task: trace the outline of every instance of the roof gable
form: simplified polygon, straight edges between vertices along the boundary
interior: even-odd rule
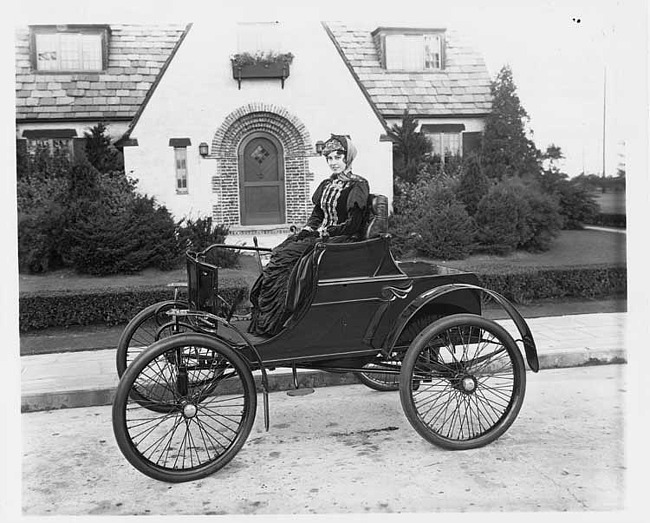
[[[129,120],[133,118],[163,71],[187,29],[186,24],[146,25],[117,25],[110,25],[107,68],[100,72],[66,73],[47,73],[33,71],[30,60],[30,28],[21,28],[16,31],[16,120]]]
[[[445,31],[445,67],[441,70],[416,72],[387,70],[381,66],[380,52],[373,37],[374,27],[355,25],[338,22],[325,22],[328,30],[360,85],[378,111],[386,118],[400,117],[407,108],[414,115],[420,117],[485,115],[491,110],[490,78],[482,56],[463,43],[459,34],[453,31]]]

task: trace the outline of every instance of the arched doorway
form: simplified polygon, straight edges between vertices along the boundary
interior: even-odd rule
[[[257,225],[282,224],[286,222],[285,211],[285,190],[283,152],[281,143],[274,137],[268,133],[262,132],[255,132],[245,137],[240,144],[238,154],[241,225]]]

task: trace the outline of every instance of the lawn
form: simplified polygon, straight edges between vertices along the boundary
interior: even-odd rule
[[[591,230],[581,231],[562,231],[549,251],[538,254],[519,252],[506,256],[475,255],[464,260],[438,262],[446,265],[476,272],[486,272],[500,268],[543,267],[555,267],[579,265],[626,264],[626,234]],[[19,291],[30,292],[61,290],[76,290],[163,285],[174,282],[181,282],[186,280],[185,268],[171,271],[146,270],[138,274],[97,277],[76,274],[69,270],[57,271],[43,275],[34,275],[20,274],[19,279]],[[243,278],[251,286],[259,273],[255,256],[242,256],[240,269],[221,269],[220,274],[220,281]]]
[[[507,256],[481,255],[474,255],[464,260],[448,261],[440,261],[446,265],[478,272],[487,272],[491,270],[504,268],[539,267],[556,267],[582,265],[594,265],[609,264],[626,265],[626,234],[619,232],[611,232],[585,229],[581,231],[562,231],[552,245],[551,250],[541,253],[516,252]]]
[[[169,283],[186,282],[186,272],[185,267],[169,271],[162,271],[155,269],[147,269],[137,274],[129,275],[116,275],[100,277],[76,274],[71,270],[61,270],[41,275],[19,274],[19,292],[71,290],[81,290],[126,287],[153,286],[167,285]],[[236,269],[220,269],[219,274],[220,282],[244,278],[249,287],[253,284],[259,273],[258,265],[255,256],[246,255],[241,257],[240,267]]]

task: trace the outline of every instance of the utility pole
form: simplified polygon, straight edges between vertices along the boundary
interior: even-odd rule
[[[602,176],[604,179],[606,170],[605,168],[606,156],[606,101],[607,79],[607,68],[605,64],[604,68],[603,89],[603,121],[602,144]]]

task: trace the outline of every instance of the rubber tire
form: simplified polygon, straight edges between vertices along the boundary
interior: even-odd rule
[[[129,352],[130,344],[136,333],[146,321],[152,318],[157,310],[162,307],[170,308],[188,309],[187,302],[176,300],[168,300],[155,303],[142,310],[127,324],[118,341],[116,356],[116,365],[118,376],[121,377],[124,373],[128,364]],[[143,351],[139,349],[138,353]]]
[[[361,383],[374,390],[381,392],[386,392],[399,390],[399,375],[394,376],[392,375],[387,376],[386,380],[377,379],[379,375],[374,373],[354,372],[355,375]],[[393,360],[381,360],[381,363],[386,363]],[[374,363],[369,363],[364,366],[364,368],[370,365],[377,365]],[[399,364],[395,366],[399,368]]]
[[[384,392],[396,391],[400,389],[399,380],[399,375],[387,377],[386,380],[377,379],[378,375],[373,373],[355,372],[355,375],[361,383],[374,390]],[[415,318],[407,324],[396,343],[399,344],[410,342],[421,332],[424,327],[431,324],[440,319],[440,315],[432,315],[430,314]],[[388,360],[382,359],[377,362],[386,363],[396,361],[401,365],[401,360]],[[365,366],[376,364],[372,362]]]
[[[151,478],[172,483],[177,483],[197,480],[212,474],[230,462],[243,446],[253,427],[257,406],[257,399],[255,383],[249,366],[246,360],[231,348],[207,335],[192,333],[181,334],[160,340],[152,345],[137,357],[127,369],[119,382],[112,407],[112,425],[117,444],[125,458],[138,470]],[[150,362],[165,352],[175,348],[189,345],[194,346],[207,347],[216,351],[229,360],[242,378],[243,394],[245,399],[243,422],[235,441],[224,453],[215,460],[195,469],[182,471],[173,471],[156,466],[142,457],[133,444],[126,426],[126,413],[131,387],[139,375]]]
[[[523,358],[517,344],[506,330],[495,322],[474,314],[456,314],[442,319],[422,331],[412,342],[403,361],[400,377],[400,400],[405,414],[410,423],[423,438],[439,447],[451,450],[466,450],[482,447],[498,439],[514,422],[521,408],[525,394],[526,382],[526,373]],[[422,420],[415,406],[413,398],[412,382],[413,370],[421,350],[427,343],[429,339],[448,329],[464,325],[473,325],[488,331],[498,338],[507,351],[512,363],[513,383],[513,389],[508,406],[497,422],[486,432],[474,438],[466,440],[458,440],[444,437],[433,431]]]

